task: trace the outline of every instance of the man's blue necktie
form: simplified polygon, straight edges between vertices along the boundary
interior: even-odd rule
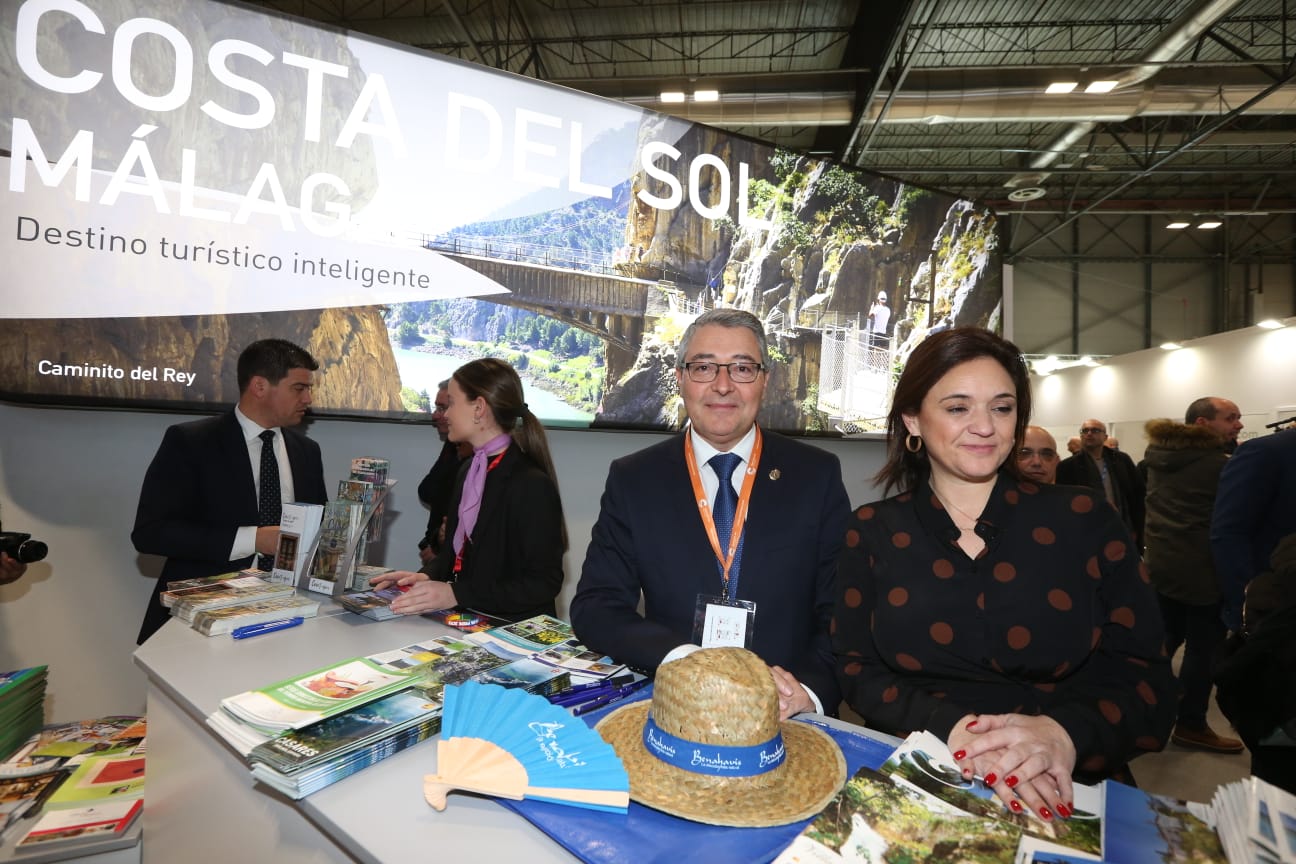
[[[709,462],[719,481],[713,512],[713,517],[720,546],[721,556],[727,554],[735,516],[737,497],[732,481],[733,473],[741,462],[741,457],[732,453],[720,453],[711,458]],[[730,571],[730,577],[727,596],[731,599],[736,596],[738,579],[742,552],[742,540],[740,539]],[[738,526],[738,530],[742,532],[742,526]]]

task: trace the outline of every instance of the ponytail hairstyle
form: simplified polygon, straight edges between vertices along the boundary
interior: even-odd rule
[[[483,398],[497,425],[511,436],[520,449],[544,472],[557,487],[558,481],[543,426],[524,401],[522,382],[516,370],[509,364],[497,358],[484,358],[472,361],[456,369],[452,377],[469,400]],[[564,552],[569,548],[564,518],[560,522],[562,529],[562,544]]]

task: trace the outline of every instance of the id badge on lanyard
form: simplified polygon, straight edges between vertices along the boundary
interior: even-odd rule
[[[752,452],[745,471],[727,551],[721,548],[709,502],[703,488],[696,458],[692,451],[691,438],[685,437],[685,457],[700,515],[714,554],[721,571],[722,595],[697,595],[694,617],[693,642],[705,648],[718,647],[752,647],[756,609],[755,602],[734,598],[737,579],[731,580],[731,571],[745,526],[747,510],[762,449],[761,433],[758,426]]]

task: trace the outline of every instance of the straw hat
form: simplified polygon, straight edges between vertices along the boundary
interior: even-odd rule
[[[846,778],[846,762],[837,744],[820,729],[805,723],[778,721],[778,693],[767,665],[754,654],[739,648],[702,649],[658,668],[652,702],[636,703],[614,711],[595,727],[602,737],[612,745],[630,777],[630,797],[641,804],[696,822],[737,827],[763,827],[793,823],[819,813],[842,787]],[[758,766],[775,760],[779,754],[784,760],[770,771]],[[745,776],[724,776],[725,770],[749,771],[759,771]],[[739,759],[747,767],[729,769]],[[645,739],[651,737],[655,748],[650,750]],[[781,734],[782,753],[776,738]],[[715,773],[697,773],[708,768]]]

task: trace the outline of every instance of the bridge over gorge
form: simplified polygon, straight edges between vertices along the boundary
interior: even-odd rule
[[[666,272],[653,279],[628,277],[616,271],[606,256],[567,247],[554,247],[497,238],[453,237],[428,240],[424,245],[484,275],[508,289],[512,294],[490,296],[489,301],[543,314],[591,333],[628,352],[637,352],[646,317],[656,317],[678,308],[689,297],[695,302],[706,286],[696,283],[675,281]]]

